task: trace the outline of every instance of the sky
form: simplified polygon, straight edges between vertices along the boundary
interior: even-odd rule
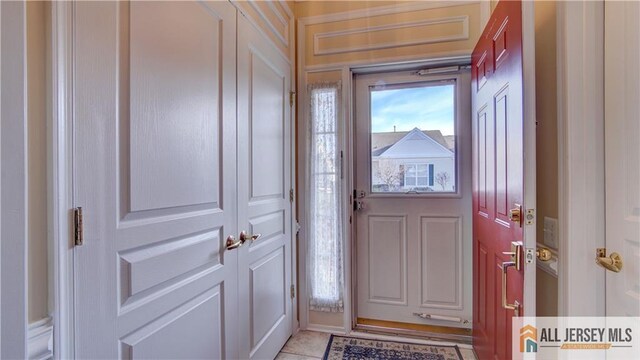
[[[377,90],[371,91],[371,119],[373,132],[394,132],[394,124],[397,131],[409,131],[416,127],[422,130],[441,130],[443,135],[454,135],[454,84],[388,90]]]

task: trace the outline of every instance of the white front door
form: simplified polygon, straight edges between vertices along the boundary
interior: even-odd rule
[[[415,71],[389,74],[358,75],[355,79],[356,95],[355,152],[355,198],[363,207],[355,212],[357,271],[357,323],[376,320],[460,327],[471,327],[470,323],[446,321],[457,319],[472,321],[471,287],[471,200],[471,166],[470,77],[468,72],[446,75],[418,76]],[[432,314],[446,318],[428,318]]]
[[[267,39],[243,17],[238,16],[238,228],[251,236],[259,236],[239,249],[239,319],[242,346],[240,355],[242,359],[265,359],[274,358],[292,333],[291,262],[291,203],[289,193],[291,186],[291,136],[289,95],[290,87],[290,65]]]
[[[640,35],[640,2],[605,2],[605,163],[606,203],[606,242],[607,257],[616,252],[621,256],[623,263],[621,271],[617,273],[610,271],[606,271],[606,316],[640,316],[640,141],[640,122],[638,118],[640,111]]]

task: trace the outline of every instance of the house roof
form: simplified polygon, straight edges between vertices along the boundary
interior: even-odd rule
[[[429,135],[430,131],[422,131],[415,127],[412,131],[407,132],[393,143],[387,145],[381,146],[382,143],[379,138],[375,140],[379,141],[372,147],[372,155],[375,157],[400,158],[442,157],[452,157],[453,153],[449,148],[445,139],[442,135],[439,130],[433,131]],[[383,140],[389,141],[393,137],[387,135]],[[374,139],[376,134],[372,134],[372,146],[374,143]],[[435,138],[430,135],[436,133]],[[440,139],[442,142],[436,140],[436,138]],[[376,149],[374,146],[378,146]]]
[[[407,135],[411,131],[404,131],[400,132],[389,132],[371,133],[371,145],[372,151],[380,150],[383,148],[391,146]],[[423,133],[448,149],[451,150],[455,147],[453,135],[443,136],[440,130],[424,130]]]

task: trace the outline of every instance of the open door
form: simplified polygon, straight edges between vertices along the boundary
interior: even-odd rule
[[[532,139],[535,145],[535,120],[525,106],[525,99],[531,100],[531,94],[525,92],[525,73],[523,66],[523,40],[534,41],[523,37],[523,8],[520,1],[500,1],[495,9],[472,54],[473,166],[473,229],[474,310],[473,333],[474,347],[480,359],[511,359],[516,354],[511,354],[512,316],[522,316],[527,306],[527,316],[535,316],[535,256],[525,256],[525,248],[535,247],[535,166],[528,166],[532,161],[535,165],[535,148],[528,139]],[[525,298],[525,276],[528,281],[533,280],[526,294],[534,294]],[[531,184],[526,179],[534,180]]]
[[[605,114],[604,124],[605,140],[606,249],[598,261],[606,270],[606,282],[605,300],[607,316],[635,317],[640,316],[640,303],[638,292],[640,285],[640,259],[637,252],[640,247],[640,146],[637,139],[640,135],[640,124],[638,120],[640,88],[640,5],[636,2],[606,2],[605,7]],[[618,261],[606,263],[610,259]]]

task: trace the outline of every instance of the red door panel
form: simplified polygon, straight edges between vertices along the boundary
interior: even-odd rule
[[[523,230],[520,222],[511,221],[509,216],[510,211],[523,201],[523,97],[522,74],[522,40],[521,1],[499,1],[472,55],[472,102],[474,118],[473,125],[473,167],[474,185],[473,189],[474,263],[474,316],[473,327],[474,347],[480,359],[511,359],[511,319],[515,312],[502,308],[502,263],[511,260],[509,256],[502,253],[511,251],[511,242],[523,240]],[[510,267],[507,271],[508,276],[507,297],[509,304],[517,301],[522,305],[524,271]]]

